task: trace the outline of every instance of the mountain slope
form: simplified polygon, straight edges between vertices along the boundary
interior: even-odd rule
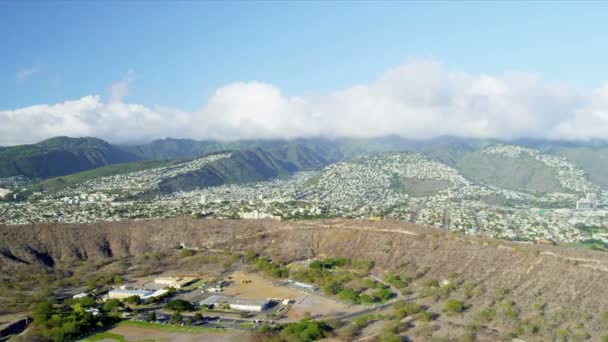
[[[214,162],[205,165],[200,169],[163,180],[159,185],[160,191],[166,193],[180,191],[187,191],[202,187],[215,186],[226,184],[234,184],[266,180],[272,178],[289,174],[299,170],[299,167],[293,163],[276,157],[272,154],[261,149],[256,149],[249,151],[238,151],[233,153],[227,158],[223,158]]]
[[[575,163],[582,169],[585,171],[591,181],[599,185],[604,189],[608,188],[608,168],[608,148],[600,148],[598,149],[586,147],[573,147],[571,148],[563,148],[558,150],[555,154],[562,156]]]
[[[63,176],[56,177],[44,180],[34,185],[31,189],[33,191],[43,191],[47,192],[58,191],[68,187],[84,183],[84,182],[102,177],[126,174],[134,172],[168,166],[177,163],[177,161],[139,161],[135,162],[112,164]]]
[[[540,162],[535,160],[529,156],[523,155],[516,158],[508,158],[498,155],[490,155],[480,152],[472,152],[464,155],[456,164],[460,172],[467,178],[476,182],[488,184],[511,190],[520,191],[553,192],[560,192],[564,191],[557,180],[554,171]]]
[[[94,138],[79,138],[57,137],[35,144],[0,148],[0,177],[23,176],[33,178],[46,178],[64,175],[94,168],[111,164],[129,162],[138,160],[138,157],[122,150],[102,140]]]

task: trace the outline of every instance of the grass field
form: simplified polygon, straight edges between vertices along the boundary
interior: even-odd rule
[[[121,342],[126,342],[127,340],[122,335],[106,332],[101,332],[103,333],[98,333],[88,338],[84,339],[85,342],[87,342],[92,341],[90,342],[96,341],[111,340]]]
[[[199,327],[186,327],[156,324],[152,323],[132,321],[123,321],[107,331],[98,333],[83,340],[83,341],[126,342],[172,341],[192,342],[197,341],[215,341],[219,342],[246,341],[250,340],[250,335],[246,332],[234,330],[228,330]]]
[[[135,321],[127,320],[119,323],[118,326],[137,327],[154,329],[169,332],[181,332],[190,333],[213,332],[223,332],[223,329],[219,329],[204,327],[183,326],[167,324],[159,324],[147,322]]]

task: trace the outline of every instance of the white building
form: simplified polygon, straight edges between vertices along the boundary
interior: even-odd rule
[[[279,216],[274,216],[274,215],[263,212],[259,212],[257,209],[250,212],[240,213],[240,217],[243,219],[262,219],[269,218],[279,220],[282,218]]]
[[[146,290],[130,289],[115,289],[108,292],[108,298],[113,299],[125,299],[133,296],[137,296],[145,302],[148,298],[154,297],[158,297],[168,293],[168,290],[163,289],[155,291]]]
[[[200,302],[201,306],[204,305],[208,307],[214,307],[223,304],[228,305],[229,308],[233,310],[246,311],[256,312],[260,312],[266,309],[270,305],[270,300],[266,299],[246,299],[242,298],[232,297],[217,295],[213,295]]]
[[[159,285],[163,285],[177,289],[179,289],[192,283],[197,279],[193,277],[159,277],[154,280],[154,283]]]
[[[586,197],[584,198],[579,199],[576,204],[576,209],[582,210],[589,209],[595,209],[597,206],[597,195],[592,193],[586,194]]]
[[[0,188],[0,198],[3,198],[11,192],[9,189]]]

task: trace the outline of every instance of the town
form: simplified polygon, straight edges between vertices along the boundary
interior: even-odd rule
[[[240,184],[231,184],[170,193],[158,193],[152,198],[137,198],[139,194],[157,190],[160,182],[229,155],[218,154],[168,166],[120,175],[98,178],[56,192],[32,194],[27,201],[7,202],[0,204],[0,221],[9,224],[25,224],[39,222],[85,223],[89,222],[163,218],[188,215],[198,218],[265,219],[309,219],[331,217],[342,217],[360,219],[395,219],[472,234],[482,234],[494,237],[525,242],[544,240],[565,243],[574,243],[582,241],[598,241],[608,244],[608,231],[604,229],[579,229],[583,227],[608,227],[607,192],[586,180],[584,173],[573,164],[560,158],[517,146],[500,145],[486,148],[483,152],[489,155],[499,154],[512,159],[525,154],[556,170],[557,180],[567,192],[535,193],[511,190],[488,184],[476,184],[463,177],[456,169],[416,153],[384,153],[361,156],[348,161],[338,162],[318,171],[306,171],[268,181]],[[24,187],[32,183],[23,180],[12,180],[13,187]]]

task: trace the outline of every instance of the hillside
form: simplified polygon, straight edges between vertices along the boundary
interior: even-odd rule
[[[280,176],[285,176],[291,173],[299,170],[298,166],[286,160],[276,158],[273,154],[259,149],[248,151],[238,151],[233,153],[227,158],[223,158],[205,165],[199,169],[170,178],[163,180],[159,185],[161,192],[168,193],[178,191],[187,191],[202,187],[215,186],[225,184],[237,184],[249,182],[261,181]]]
[[[107,165],[101,167],[54,178],[47,179],[34,185],[30,190],[35,191],[54,192],[98,178],[126,174],[139,171],[163,167],[178,163],[178,161],[139,161],[137,162],[123,163]]]
[[[499,155],[488,155],[482,152],[486,148],[507,143],[511,146],[529,147],[542,154],[564,157],[585,172],[590,181],[604,188],[608,187],[608,175],[603,171],[608,165],[608,149],[603,142],[575,142],[532,140],[521,139],[510,143],[491,140],[444,137],[428,140],[411,140],[396,136],[370,138],[302,138],[294,139],[217,141],[167,138],[133,146],[117,146],[95,138],[77,138],[57,137],[36,144],[7,147],[0,147],[0,178],[15,176],[44,179],[63,176],[109,165],[147,160],[175,160],[198,157],[223,151],[239,151],[262,150],[300,170],[318,170],[330,164],[368,154],[391,152],[417,152],[431,159],[457,169],[470,180],[513,190],[545,193],[565,190],[555,181],[555,169],[528,156],[523,155],[518,158],[505,158]],[[68,184],[82,177],[94,177],[97,171],[86,175],[79,175],[69,179],[53,180],[54,186],[47,184],[42,187],[59,188],[64,181]],[[110,169],[100,170],[99,174],[105,176],[123,170],[140,170],[144,164],[119,166],[114,172]]]
[[[608,148],[604,148],[574,147],[569,148],[562,148],[557,151],[556,154],[562,156],[575,163],[582,169],[585,171],[591,181],[599,185],[604,189],[608,188],[608,168]]]
[[[139,160],[137,156],[122,150],[102,140],[94,138],[79,138],[57,137],[34,144],[0,148],[0,177],[23,176],[33,178],[46,178],[64,175],[103,166],[111,164],[129,162]]]
[[[509,336],[522,336],[525,340],[542,341],[561,329],[571,336],[584,330],[593,341],[606,334],[608,323],[601,317],[608,304],[605,294],[608,289],[608,253],[552,246],[526,245],[480,237],[471,237],[396,221],[337,220],[280,222],[269,220],[197,220],[177,218],[166,220],[117,222],[82,225],[32,225],[24,227],[0,227],[0,273],[3,280],[28,278],[22,275],[32,269],[69,270],[75,265],[101,265],[126,258],[149,262],[176,249],[183,242],[204,256],[207,250],[254,251],[282,263],[303,260],[310,256],[319,258],[334,257],[369,260],[374,264],[370,272],[377,277],[385,277],[386,272],[411,275],[413,284],[423,284],[434,279],[443,280],[457,275],[462,282],[475,289],[466,300],[468,307],[465,313],[456,317],[461,325],[481,324],[482,328]],[[514,311],[509,320],[494,319],[479,321],[480,314],[489,307],[500,309],[508,301]],[[157,259],[156,264],[167,270],[172,267]],[[423,291],[422,285],[411,285],[410,290]],[[526,322],[538,324],[538,329],[530,329]],[[435,306],[433,299],[418,299]],[[438,322],[450,318],[442,314]],[[520,322],[523,330],[515,332]]]
[[[508,158],[498,155],[490,155],[479,152],[472,152],[464,155],[461,159],[457,161],[456,166],[465,177],[479,183],[483,183],[497,186],[503,188],[517,191],[548,192],[564,192],[556,178],[555,171],[538,161],[527,155],[523,155],[516,158]]]

